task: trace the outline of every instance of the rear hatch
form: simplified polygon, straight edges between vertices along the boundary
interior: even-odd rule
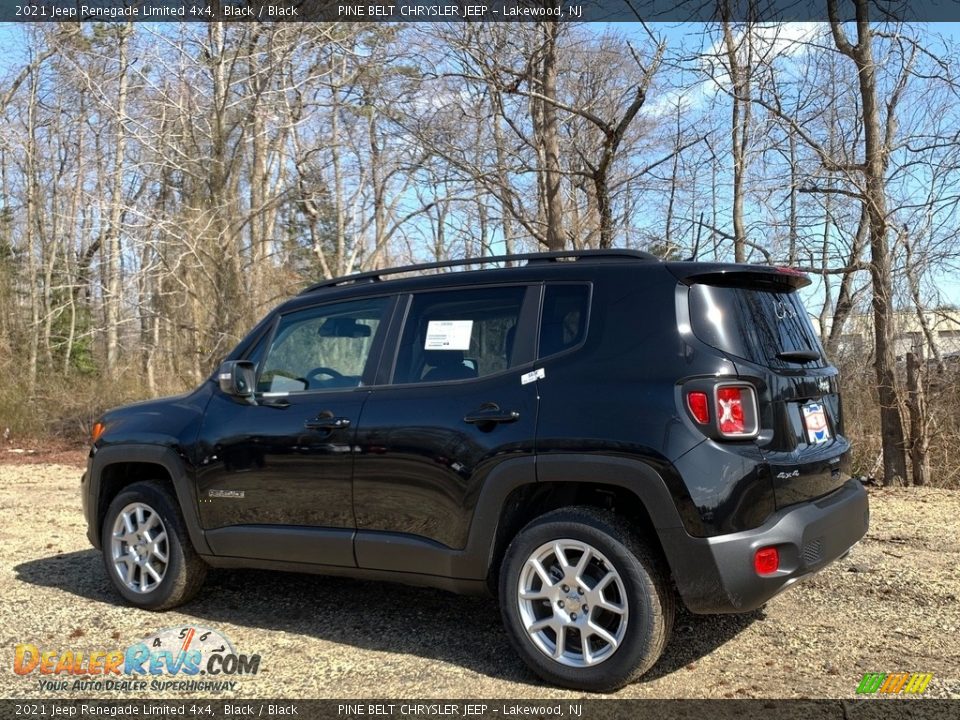
[[[840,487],[848,477],[849,444],[843,434],[842,410],[836,369],[828,362],[797,290],[810,283],[806,276],[789,270],[735,266],[714,266],[706,272],[688,274],[683,281],[689,285],[689,308],[692,331],[701,341],[723,352],[734,364],[740,378],[757,386],[760,428],[756,443],[770,466],[777,508],[820,497]]]

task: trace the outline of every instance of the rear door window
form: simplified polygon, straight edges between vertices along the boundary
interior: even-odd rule
[[[474,379],[503,371],[520,364],[524,359],[518,357],[517,332],[526,291],[526,286],[513,286],[439,291],[416,294],[413,298],[400,341],[393,382],[397,384],[439,382]]]
[[[826,365],[819,339],[813,328],[808,314],[797,292],[779,292],[739,287],[722,287],[696,283],[689,290],[690,314],[693,332],[702,341],[730,355],[773,368],[822,367]],[[815,359],[799,359],[805,355],[817,354]]]

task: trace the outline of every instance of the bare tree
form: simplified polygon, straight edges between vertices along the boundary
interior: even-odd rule
[[[557,20],[537,24],[541,44],[531,63],[531,86],[537,89],[531,92],[531,113],[542,166],[542,196],[546,221],[545,244],[549,250],[561,250],[566,244],[564,233],[564,206],[561,187],[562,175],[560,156],[557,101],[558,51],[558,37],[561,25]]]
[[[752,90],[754,65],[753,31],[746,25],[739,34],[739,40],[735,36],[736,32],[730,21],[730,8],[728,2],[721,5],[723,40],[727,61],[726,69],[729,75],[732,93],[730,130],[733,168],[733,205],[732,209],[733,229],[734,261],[738,263],[746,262],[746,231],[744,215],[744,183],[747,170],[752,126]]]
[[[133,26],[131,21],[128,25],[117,25],[117,46],[118,80],[116,100],[114,152],[109,219],[109,224],[106,232],[104,273],[105,277],[104,298],[106,341],[106,364],[108,375],[117,376],[119,351],[119,330],[122,301],[121,254],[121,216],[123,208],[123,186],[125,178],[127,137],[126,124],[129,77],[129,38],[133,31]]]
[[[855,64],[859,80],[864,132],[863,144],[864,160],[851,168],[863,175],[863,197],[869,222],[870,266],[873,293],[874,359],[880,410],[884,474],[884,482],[888,484],[902,483],[907,477],[903,425],[895,373],[892,282],[885,177],[896,132],[896,117],[897,107],[908,78],[913,56],[903,58],[903,72],[885,102],[885,117],[881,117],[881,105],[873,53],[874,31],[870,21],[868,0],[855,0],[857,41],[853,44],[847,37],[837,12],[837,0],[828,0],[830,27],[837,49]]]

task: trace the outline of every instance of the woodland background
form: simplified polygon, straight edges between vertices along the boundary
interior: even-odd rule
[[[960,486],[960,410],[956,363],[922,342],[909,365],[893,350],[898,318],[912,315],[930,337],[936,317],[960,298],[960,95],[957,27],[872,22],[870,0],[856,0],[859,23],[779,24],[724,22],[685,25],[467,24],[66,24],[5,27],[0,84],[0,432],[9,444],[24,438],[83,439],[100,410],[131,400],[195,387],[266,310],[316,279],[404,263],[550,249],[622,247],[646,249],[663,257],[782,264],[803,268],[817,281],[805,299],[831,358],[841,369],[849,434],[856,444],[855,471],[887,482]],[[861,315],[870,320],[871,341],[853,351],[842,342],[846,326]]]

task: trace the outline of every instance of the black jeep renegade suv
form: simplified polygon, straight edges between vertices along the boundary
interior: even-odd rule
[[[107,572],[123,598],[140,607],[165,610],[186,601],[200,589],[207,567],[253,567],[369,578],[498,595],[505,625],[516,651],[536,673],[555,684],[604,692],[626,684],[653,666],[668,641],[677,597],[695,613],[745,612],[758,607],[791,584],[845,554],[868,529],[868,498],[849,474],[836,369],[828,363],[796,291],[810,281],[797,271],[772,267],[659,261],[640,251],[599,251],[511,256],[514,267],[422,274],[475,261],[441,263],[353,275],[318,284],[278,307],[253,329],[209,380],[187,395],[137,404],[108,412],[96,426],[82,493],[90,541],[103,552]]]

